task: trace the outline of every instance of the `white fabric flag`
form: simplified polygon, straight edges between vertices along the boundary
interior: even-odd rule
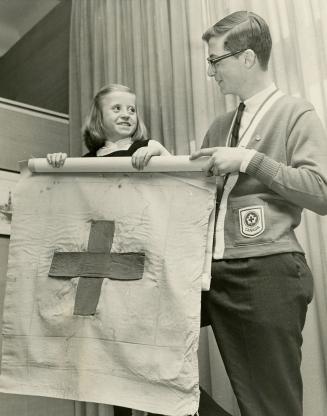
[[[165,415],[184,416],[197,412],[199,398],[197,353],[200,324],[200,302],[202,280],[208,286],[210,270],[214,211],[216,186],[198,173],[175,175],[155,173],[115,174],[28,174],[19,181],[14,197],[14,209],[3,322],[0,392],[44,396],[117,405]]]

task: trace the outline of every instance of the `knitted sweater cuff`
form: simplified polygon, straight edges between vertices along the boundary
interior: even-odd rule
[[[263,153],[257,152],[252,158],[249,163],[247,167],[246,172],[248,175],[256,177],[258,179],[263,183],[270,185],[277,174],[280,164],[274,160],[265,156]]]

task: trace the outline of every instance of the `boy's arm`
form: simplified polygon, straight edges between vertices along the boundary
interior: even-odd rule
[[[255,152],[245,169],[245,173],[255,177],[275,192],[294,204],[313,211],[321,215],[327,215],[327,137],[320,120],[314,111],[307,111],[300,116],[292,129],[288,138],[286,148],[289,165],[277,162],[264,154],[259,152]]]

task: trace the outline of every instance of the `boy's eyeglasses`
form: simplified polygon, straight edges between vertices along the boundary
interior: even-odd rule
[[[244,50],[240,50],[233,52],[232,52],[216,57],[211,57],[207,58],[208,64],[214,69],[215,69],[215,65],[219,63],[221,61],[232,56],[236,55],[245,51],[247,49],[242,49]]]

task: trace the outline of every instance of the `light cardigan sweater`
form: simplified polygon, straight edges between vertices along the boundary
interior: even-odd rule
[[[294,229],[300,222],[302,209],[306,208],[322,215],[327,214],[327,136],[317,115],[311,104],[305,100],[284,95],[278,90],[267,101],[244,136],[239,145],[255,151],[246,168],[244,173],[230,174],[224,186],[224,178],[218,178],[218,199],[221,195],[221,202],[218,208],[213,258],[220,259],[254,257],[286,252],[299,252],[303,251],[294,234]],[[227,146],[235,113],[234,111],[220,116],[214,121],[206,135],[202,147]]]

